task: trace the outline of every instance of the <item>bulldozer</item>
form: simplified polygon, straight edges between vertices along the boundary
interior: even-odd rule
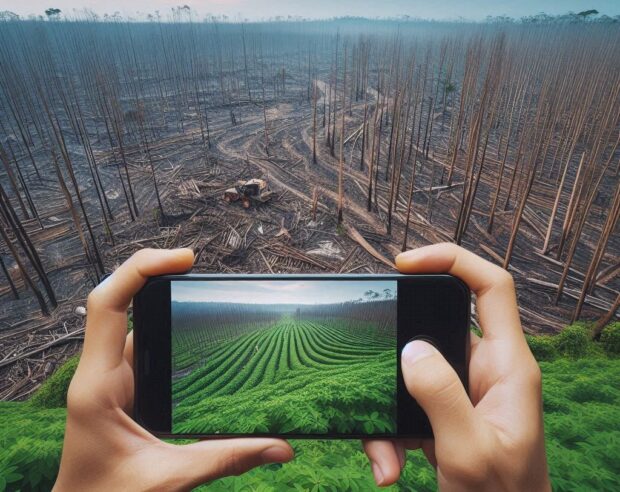
[[[244,180],[237,181],[235,186],[224,191],[224,200],[229,203],[240,201],[243,207],[247,209],[251,206],[252,201],[259,203],[264,203],[271,199],[273,192],[269,189],[267,181],[262,179],[254,178],[246,181]]]

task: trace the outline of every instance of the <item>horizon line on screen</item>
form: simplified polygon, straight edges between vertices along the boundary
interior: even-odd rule
[[[395,300],[397,296],[397,282],[393,280],[382,281],[376,280],[221,280],[214,281],[207,280],[198,281],[171,281],[171,302],[182,302],[220,303],[235,304],[297,304],[302,305],[335,304],[350,302],[385,300]]]

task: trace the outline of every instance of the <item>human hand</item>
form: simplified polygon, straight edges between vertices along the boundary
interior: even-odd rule
[[[108,278],[93,290],[88,297],[86,331],[82,356],[68,392],[67,422],[60,468],[54,490],[186,490],[205,482],[229,475],[237,475],[261,464],[288,461],[293,457],[292,449],[285,440],[267,438],[208,440],[186,445],[173,445],[160,440],[138,425],[131,417],[134,390],[133,361],[133,333],[127,334],[127,309],[133,297],[150,276],[188,271],[193,263],[193,252],[188,249],[166,250],[146,250],[138,251]]]
[[[433,428],[434,440],[368,440],[364,444],[377,484],[384,486],[396,482],[404,465],[406,449],[422,449],[430,463],[436,468],[438,484],[441,490],[511,490],[550,491],[544,442],[540,370],[528,347],[521,328],[513,280],[510,274],[501,268],[454,244],[446,243],[423,247],[396,256],[396,267],[403,273],[448,273],[463,279],[476,295],[476,302],[483,338],[471,333],[471,352],[469,366],[469,397],[454,370],[434,347],[422,341],[411,342],[403,350],[401,358],[403,376],[408,390],[425,411]]]

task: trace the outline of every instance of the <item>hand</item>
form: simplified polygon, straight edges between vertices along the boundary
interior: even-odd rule
[[[132,366],[133,336],[127,333],[127,309],[133,297],[150,276],[188,271],[193,263],[193,252],[188,249],[172,250],[141,250],[117,269],[115,273],[94,289],[88,297],[86,331],[83,351],[78,368],[69,388],[67,422],[60,470],[54,490],[170,490],[189,489],[205,482],[229,475],[242,473],[261,464],[288,461],[294,456],[291,448],[284,440],[263,438],[243,439],[209,440],[186,445],[174,445],[159,440],[131,419],[134,385]]]
[[[403,376],[408,390],[425,411],[433,428],[434,440],[370,440],[364,443],[378,485],[388,485],[397,481],[405,459],[405,449],[422,449],[430,463],[436,468],[439,488],[443,490],[485,490],[550,491],[544,443],[540,370],[528,347],[521,328],[512,277],[505,270],[453,244],[445,243],[408,251],[396,257],[396,265],[401,273],[450,273],[465,281],[476,295],[477,310],[483,334],[481,338],[472,333],[469,372],[469,397],[452,367],[435,348],[422,341],[411,342],[403,350],[401,359]]]

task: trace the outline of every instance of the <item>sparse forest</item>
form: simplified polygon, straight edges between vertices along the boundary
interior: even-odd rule
[[[531,333],[550,333],[577,319],[597,320],[596,338],[603,326],[616,318],[620,299],[618,218],[620,214],[620,30],[613,20],[594,22],[535,18],[516,23],[497,18],[480,24],[352,19],[239,24],[197,20],[187,8],[174,9],[172,21],[126,22],[118,19],[69,21],[0,21],[0,304],[0,400],[26,399],[55,367],[80,347],[86,294],[99,279],[139,248],[187,246],[196,250],[196,271],[226,272],[377,272],[390,270],[394,254],[410,247],[453,240],[511,271],[517,284],[524,329]],[[240,179],[265,178],[275,194],[271,200],[244,208],[223,201],[223,192]]]

